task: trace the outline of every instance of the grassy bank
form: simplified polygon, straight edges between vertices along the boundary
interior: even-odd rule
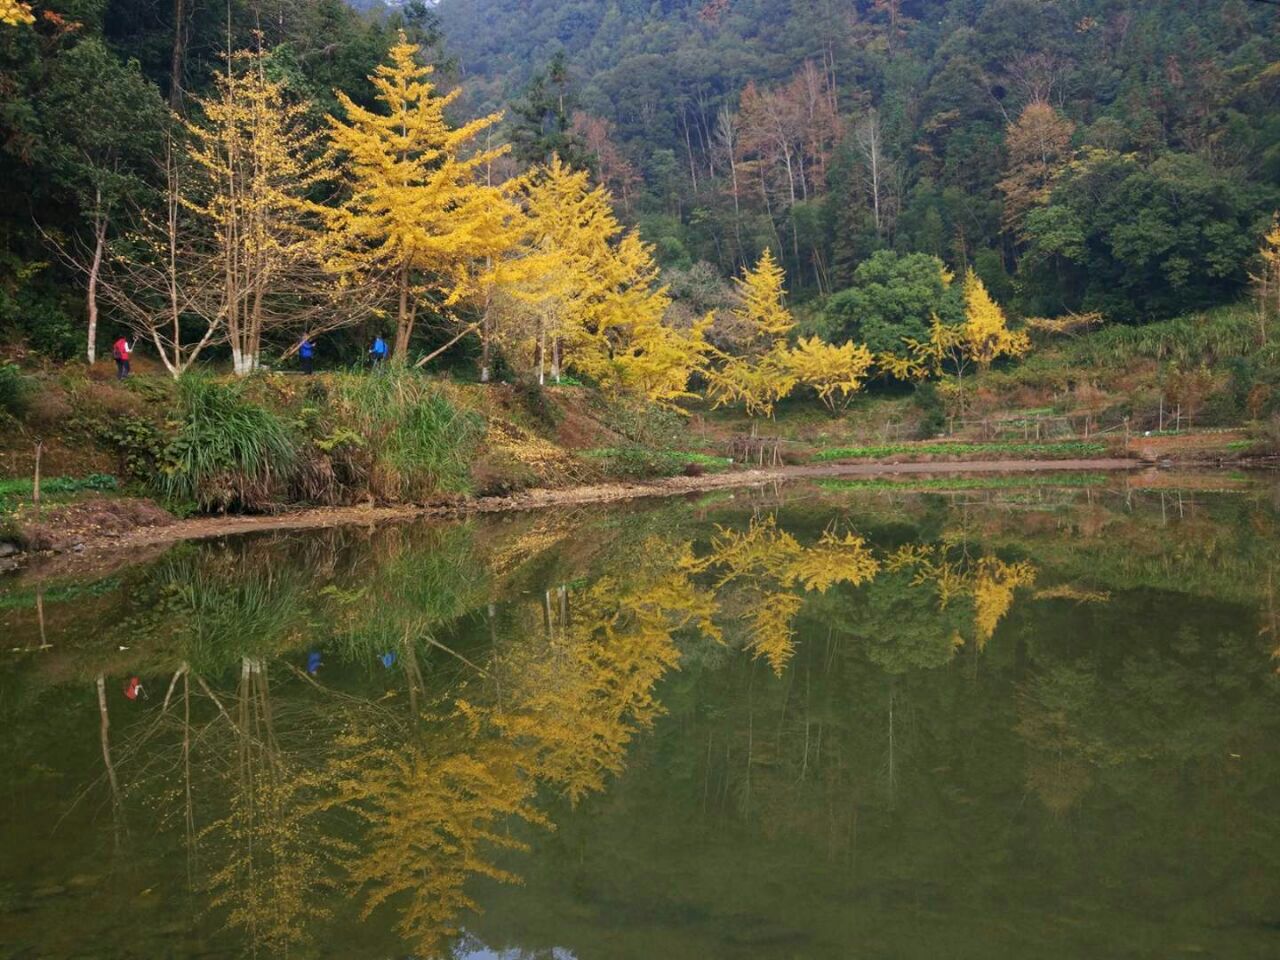
[[[1280,331],[1261,329],[1252,308],[1240,305],[1141,327],[1114,327],[1072,339],[1044,342],[1022,363],[969,376],[961,392],[953,380],[910,387],[875,384],[837,417],[800,398],[781,403],[773,419],[752,421],[739,411],[694,402],[686,417],[603,396],[587,387],[464,383],[407,370],[325,372],[311,377],[273,372],[241,381],[225,376],[190,377],[179,383],[152,371],[119,383],[105,364],[28,370],[0,363],[0,512],[11,540],[18,520],[31,518],[34,468],[39,450],[43,508],[72,518],[78,500],[108,498],[161,504],[170,515],[276,512],[305,506],[428,503],[546,488],[729,471],[734,438],[751,435],[774,439],[785,463],[1050,459],[1132,456],[1147,460],[1234,461],[1280,452]]]
[[[558,487],[725,469],[729,461],[712,449],[713,442],[688,437],[681,417],[601,395],[580,386],[494,385],[465,384],[406,370],[329,372],[309,377],[274,373],[239,381],[229,377],[188,377],[178,383],[156,374],[115,381],[104,368],[68,367],[24,372],[11,365],[0,368],[0,510],[10,517],[31,510],[37,453],[40,459],[42,504],[58,508],[88,493],[155,500],[175,514],[272,512],[304,506],[421,503],[514,492],[532,487]]]

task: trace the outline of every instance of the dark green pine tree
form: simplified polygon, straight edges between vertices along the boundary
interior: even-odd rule
[[[573,114],[577,106],[577,99],[564,53],[555,53],[545,70],[536,74],[520,98],[511,105],[512,124],[511,141],[516,158],[526,164],[546,164],[556,155],[573,169],[586,169],[596,173],[597,160],[573,129]]]

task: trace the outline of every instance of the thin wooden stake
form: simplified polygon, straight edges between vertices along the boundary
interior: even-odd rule
[[[38,514],[40,512],[41,490],[41,464],[43,441],[39,439],[35,445],[35,458],[33,482],[33,503]]]

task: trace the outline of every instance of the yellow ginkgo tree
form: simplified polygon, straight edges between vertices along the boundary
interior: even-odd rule
[[[715,350],[717,362],[707,373],[709,395],[716,407],[740,402],[749,416],[772,416],[776,403],[788,396],[799,383],[810,387],[834,414],[861,388],[875,358],[866,346],[849,341],[843,344],[826,343],[816,336],[800,339],[794,348],[788,346],[788,338],[796,323],[784,303],[784,271],[767,248],[756,264],[736,280],[740,303],[731,313],[727,340],[732,341],[728,350]]]
[[[689,377],[704,364],[706,320],[683,329],[666,323],[670,297],[660,284],[652,250],[634,231],[625,231],[615,216],[607,189],[591,185],[586,171],[575,171],[554,156],[549,164],[526,179],[522,198],[527,220],[525,266],[508,287],[517,306],[507,328],[507,339],[515,341],[518,353],[533,354],[539,383],[549,375],[556,380],[569,367],[607,389],[628,391],[665,406],[686,395]]]
[[[1257,255],[1257,269],[1249,272],[1257,307],[1260,341],[1265,345],[1269,326],[1280,314],[1280,213],[1274,214],[1270,227],[1264,236]]]
[[[366,109],[341,92],[336,93],[344,118],[330,117],[330,136],[335,161],[344,174],[346,195],[332,220],[338,250],[331,265],[350,284],[382,284],[396,317],[394,359],[405,361],[419,308],[425,307],[445,316],[482,288],[484,273],[512,244],[511,220],[517,213],[504,190],[483,175],[507,147],[478,146],[477,139],[500,122],[501,114],[493,113],[454,128],[444,114],[460,93],[457,89],[441,95],[432,81],[432,67],[418,63],[419,46],[409,43],[402,32],[390,51],[390,62],[379,66],[371,78],[381,110]]]
[[[984,284],[971,268],[966,274],[964,282],[965,320],[963,326],[963,352],[981,369],[986,369],[992,362],[1002,357],[1018,358],[1030,350],[1030,339],[1024,331],[1011,330],[1003,310],[991,297]]]
[[[35,18],[29,5],[18,0],[0,0],[0,24],[14,27],[34,24]]]
[[[841,407],[847,406],[852,396],[860,390],[873,363],[873,355],[865,345],[850,341],[840,345],[826,343],[816,336],[800,340],[795,347],[786,353],[786,364],[794,380],[813,388],[822,402],[833,414]]]
[[[731,351],[716,351],[718,363],[708,371],[708,394],[716,407],[734,403],[741,403],[749,416],[772,416],[776,403],[790,394],[797,381],[788,362],[787,336],[796,323],[784,304],[784,272],[767,247],[754,267],[746,269],[735,281],[740,303],[732,312]]]
[[[323,208],[309,199],[312,189],[326,178],[317,135],[307,127],[305,103],[289,96],[283,84],[267,77],[261,50],[232,54],[209,97],[196,98],[197,118],[187,124],[190,156],[197,176],[181,202],[209,227],[213,242],[209,266],[219,282],[210,285],[211,301],[203,306],[212,325],[220,319],[238,376],[259,368],[264,333],[310,325],[319,311],[334,315],[326,307],[331,286],[323,266]]]

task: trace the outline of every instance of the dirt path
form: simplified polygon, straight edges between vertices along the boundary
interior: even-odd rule
[[[798,480],[844,477],[908,477],[914,475],[1034,474],[1076,471],[1129,471],[1145,466],[1140,461],[1121,459],[1045,461],[1026,460],[884,464],[880,463],[835,463],[746,470],[695,477],[680,476],[644,482],[599,484],[565,489],[535,489],[504,497],[486,497],[449,503],[414,506],[314,508],[270,516],[199,517],[156,526],[137,527],[123,534],[85,532],[81,547],[40,564],[43,573],[75,572],[90,567],[111,566],[153,556],[157,547],[178,541],[202,539],[261,531],[323,528],[351,524],[371,524],[427,518],[446,518],[471,514],[536,509],[561,505],[579,505],[675,495]]]

